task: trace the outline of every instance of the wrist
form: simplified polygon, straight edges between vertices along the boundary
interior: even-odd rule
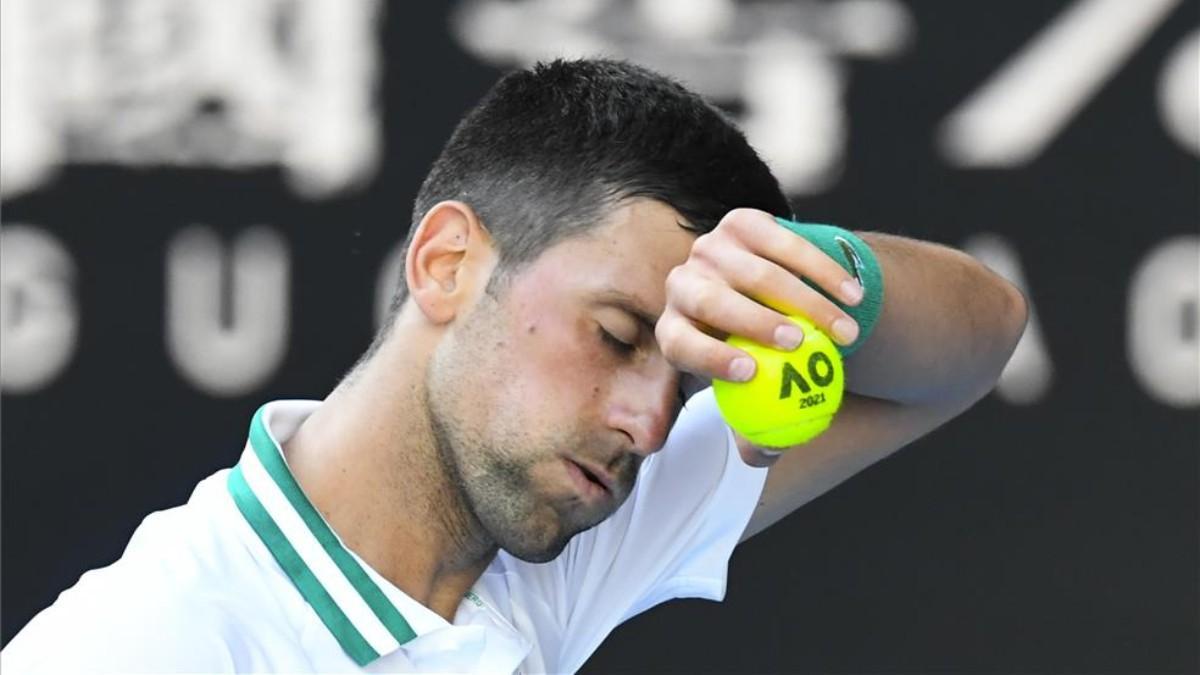
[[[856,351],[869,337],[881,313],[884,297],[883,273],[877,258],[869,245],[860,237],[852,232],[836,226],[811,223],[801,223],[776,217],[777,222],[816,246],[838,263],[857,280],[863,289],[863,299],[857,304],[852,306],[841,302],[816,285],[812,286],[849,314],[859,324],[859,336],[852,344],[838,347],[843,356],[848,356]]]

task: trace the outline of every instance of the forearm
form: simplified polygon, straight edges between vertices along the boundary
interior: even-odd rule
[[[850,391],[866,396],[912,404],[976,400],[991,389],[1024,331],[1027,314],[1024,298],[1015,287],[966,254],[941,245],[877,233],[857,233],[875,252],[883,273],[885,293],[884,306],[871,337],[847,361],[847,386]]]

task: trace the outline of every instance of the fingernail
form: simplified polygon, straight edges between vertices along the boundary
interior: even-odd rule
[[[863,296],[863,288],[857,281],[852,279],[843,281],[840,286],[840,291],[844,302],[853,305],[857,305],[861,300]]]
[[[838,318],[833,323],[831,327],[834,336],[838,342],[844,345],[848,345],[854,342],[858,335],[858,328],[857,323],[850,319],[844,318]]]
[[[737,357],[731,363],[729,369],[729,374],[731,381],[742,382],[750,380],[754,373],[755,367],[755,363],[753,359],[746,357]]]
[[[779,326],[774,333],[774,339],[777,346],[784,350],[790,351],[795,349],[800,345],[804,338],[804,334],[801,328],[791,323]]]

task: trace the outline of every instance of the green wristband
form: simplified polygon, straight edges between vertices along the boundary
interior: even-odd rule
[[[848,306],[833,297],[822,288],[812,285],[816,290],[836,304],[856,320],[860,329],[859,337],[852,344],[838,347],[843,356],[848,356],[858,349],[869,337],[880,315],[884,296],[883,274],[874,253],[866,243],[856,235],[844,229],[830,225],[802,223],[776,217],[777,222],[815,245],[837,262],[859,281],[864,290],[864,297],[857,306]]]

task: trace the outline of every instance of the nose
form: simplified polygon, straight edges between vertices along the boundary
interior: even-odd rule
[[[648,456],[659,450],[663,446],[680,404],[677,395],[678,375],[671,367],[656,368],[651,372],[628,373],[619,378],[611,393],[607,410],[609,426],[627,435],[633,446],[632,451],[643,456]]]

